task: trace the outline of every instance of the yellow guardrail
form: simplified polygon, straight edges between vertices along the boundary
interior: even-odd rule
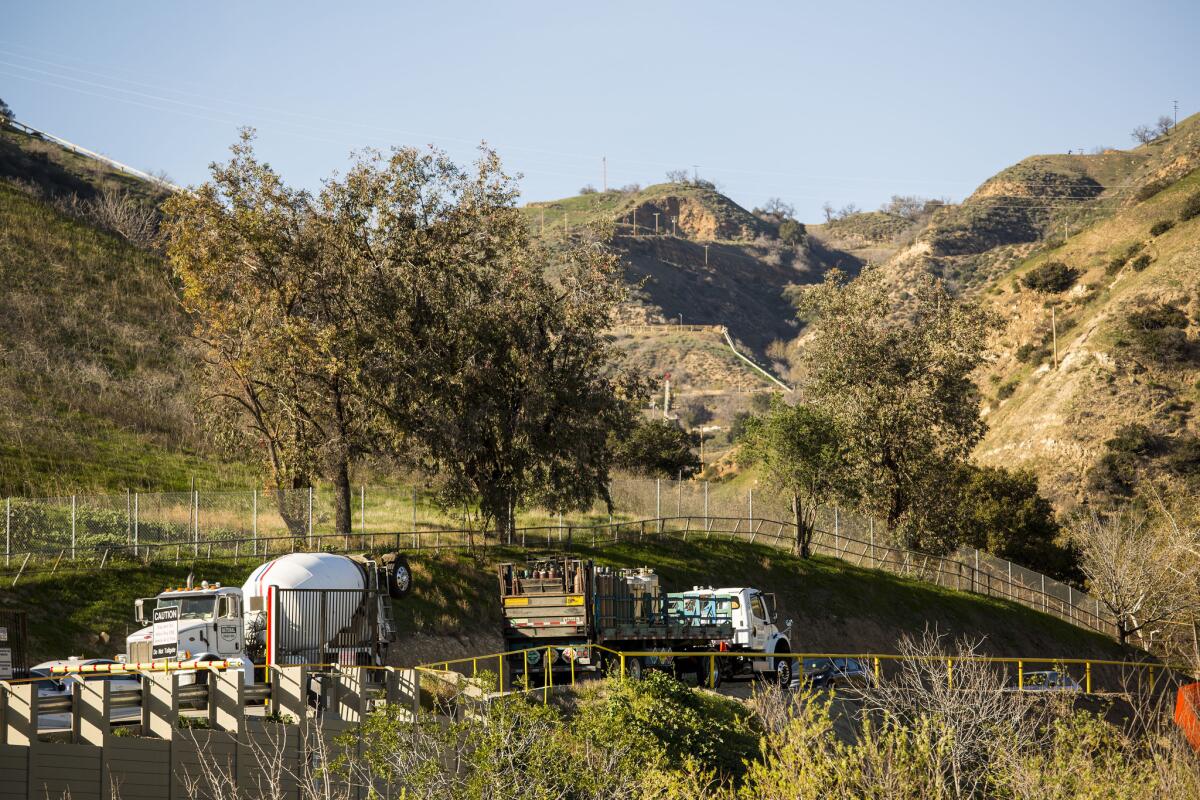
[[[881,676],[883,663],[917,660],[945,661],[948,681],[952,684],[954,663],[962,661],[1007,665],[1015,667],[1018,690],[1025,690],[1026,666],[1083,667],[1083,693],[1093,694],[1093,667],[1113,667],[1146,670],[1148,691],[1155,691],[1157,671],[1186,671],[1161,662],[1131,661],[1100,659],[1047,657],[943,656],[915,657],[896,654],[854,653],[777,653],[734,651],[624,651],[598,644],[578,645],[578,650],[586,653],[590,662],[592,650],[610,654],[619,664],[618,674],[623,678],[627,676],[627,658],[706,658],[708,662],[708,687],[715,688],[717,658],[788,659],[799,661],[819,659],[856,659],[870,665],[873,676],[877,679]],[[504,664],[506,659],[520,657],[523,663],[523,686],[520,692],[543,691],[545,700],[553,686],[553,669],[543,669],[543,685],[529,687],[529,655],[536,652],[546,665],[554,662],[554,651],[563,649],[555,645],[541,645],[536,647],[442,661],[417,666],[416,671],[433,674],[450,672],[453,666],[471,664],[471,677],[478,676],[480,663],[496,659],[498,665],[499,691],[504,694]],[[570,686],[576,685],[576,664],[579,659],[569,657]]]

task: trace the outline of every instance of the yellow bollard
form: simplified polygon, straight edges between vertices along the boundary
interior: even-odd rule
[[[625,664],[625,657],[624,653],[620,653],[620,675],[621,679],[624,679],[626,675]]]
[[[570,662],[570,684],[573,688],[576,682],[575,675],[575,663],[579,653],[575,653]]]
[[[528,666],[528,650],[523,650],[522,652],[524,664],[523,681],[524,691],[528,694],[529,689]]]
[[[498,684],[498,691],[503,692],[505,691],[504,680],[504,655],[502,654],[498,656],[498,671],[499,675]]]
[[[472,658],[472,676],[473,678],[477,677],[477,664],[478,658]]]
[[[716,666],[715,668],[716,660],[714,654],[710,654],[709,657],[709,689],[716,689]]]
[[[953,688],[953,663],[951,659],[947,659],[946,663],[947,669],[948,687]]]
[[[1023,663],[1022,659],[1017,661],[1018,675],[1018,689],[1023,691]]]
[[[1092,694],[1092,673],[1090,660],[1085,663],[1085,694]]]
[[[1155,669],[1152,665],[1149,669],[1149,689],[1152,696],[1155,689]]]
[[[881,659],[878,657],[874,657],[874,677],[877,683],[880,677],[881,667]]]
[[[545,665],[545,673],[546,679],[544,683],[544,706],[548,701],[548,696],[549,692],[552,687],[552,647],[547,646]]]

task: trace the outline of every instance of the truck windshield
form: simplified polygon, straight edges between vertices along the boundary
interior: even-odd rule
[[[214,618],[215,606],[215,597],[185,597],[158,600],[158,607],[162,608],[175,606],[180,608],[180,620],[199,620],[210,621]]]

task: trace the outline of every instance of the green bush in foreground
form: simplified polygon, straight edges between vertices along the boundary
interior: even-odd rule
[[[855,704],[820,693],[788,694],[772,687],[758,687],[748,704],[686,687],[664,674],[651,672],[641,681],[604,680],[544,706],[540,697],[507,696],[485,705],[463,704],[463,722],[407,721],[391,706],[371,715],[358,730],[342,735],[322,784],[323,797],[340,800],[368,786],[393,785],[406,800],[518,798],[576,800],[623,797],[645,800],[803,800],[865,798],[892,800],[991,798],[1022,800],[1200,798],[1200,763],[1165,716],[1148,718],[1136,734],[1117,728],[1097,713],[1074,711],[1070,699],[1002,692],[1002,676],[986,664],[959,663],[953,683],[947,681],[942,659],[915,658],[899,665],[900,674],[864,691]],[[909,646],[913,655],[926,654],[918,644]]]

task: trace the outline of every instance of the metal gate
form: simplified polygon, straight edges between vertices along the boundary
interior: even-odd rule
[[[0,610],[0,680],[28,677],[28,645],[26,613],[22,611]]]
[[[373,664],[382,656],[377,592],[346,589],[275,589],[271,611],[268,661],[277,664]]]

